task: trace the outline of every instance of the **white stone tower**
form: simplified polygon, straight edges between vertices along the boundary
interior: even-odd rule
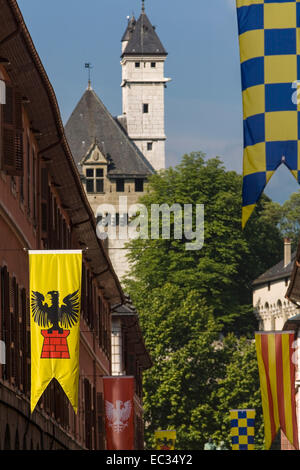
[[[164,77],[164,65],[167,53],[146,14],[143,1],[141,14],[137,22],[133,16],[128,22],[128,26],[122,38],[122,77],[123,123],[125,119],[128,134],[156,171],[165,168],[165,122],[164,95],[166,84],[170,79]]]

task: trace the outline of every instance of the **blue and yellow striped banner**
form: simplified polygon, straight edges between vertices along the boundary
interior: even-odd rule
[[[239,36],[243,105],[244,145],[243,174],[243,197],[242,226],[244,227],[255,207],[266,185],[280,164],[285,164],[289,169],[298,182],[300,182],[300,100],[298,100],[298,81],[300,77],[300,0],[236,0]]]

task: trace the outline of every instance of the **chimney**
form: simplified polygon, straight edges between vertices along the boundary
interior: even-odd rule
[[[291,239],[287,238],[284,238],[284,267],[286,267],[291,261]]]

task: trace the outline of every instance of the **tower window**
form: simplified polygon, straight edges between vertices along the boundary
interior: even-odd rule
[[[144,180],[142,179],[136,179],[135,182],[135,192],[143,192],[144,190]]]
[[[151,62],[151,68],[156,68],[156,62]]]
[[[143,105],[143,113],[149,113],[149,104],[145,103]]]
[[[140,62],[135,62],[135,68],[140,68]]]
[[[153,147],[153,143],[151,142],[147,142],[147,149],[148,151],[152,151]]]
[[[125,188],[124,181],[124,179],[117,179],[116,182],[116,191],[119,192],[124,192]]]

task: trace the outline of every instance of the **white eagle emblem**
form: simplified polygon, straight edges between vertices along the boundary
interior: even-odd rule
[[[110,402],[106,400],[105,403],[106,416],[109,422],[109,426],[113,428],[114,432],[119,433],[123,432],[128,425],[128,421],[130,416],[132,407],[131,400],[125,402],[118,400],[116,402],[116,407]]]

